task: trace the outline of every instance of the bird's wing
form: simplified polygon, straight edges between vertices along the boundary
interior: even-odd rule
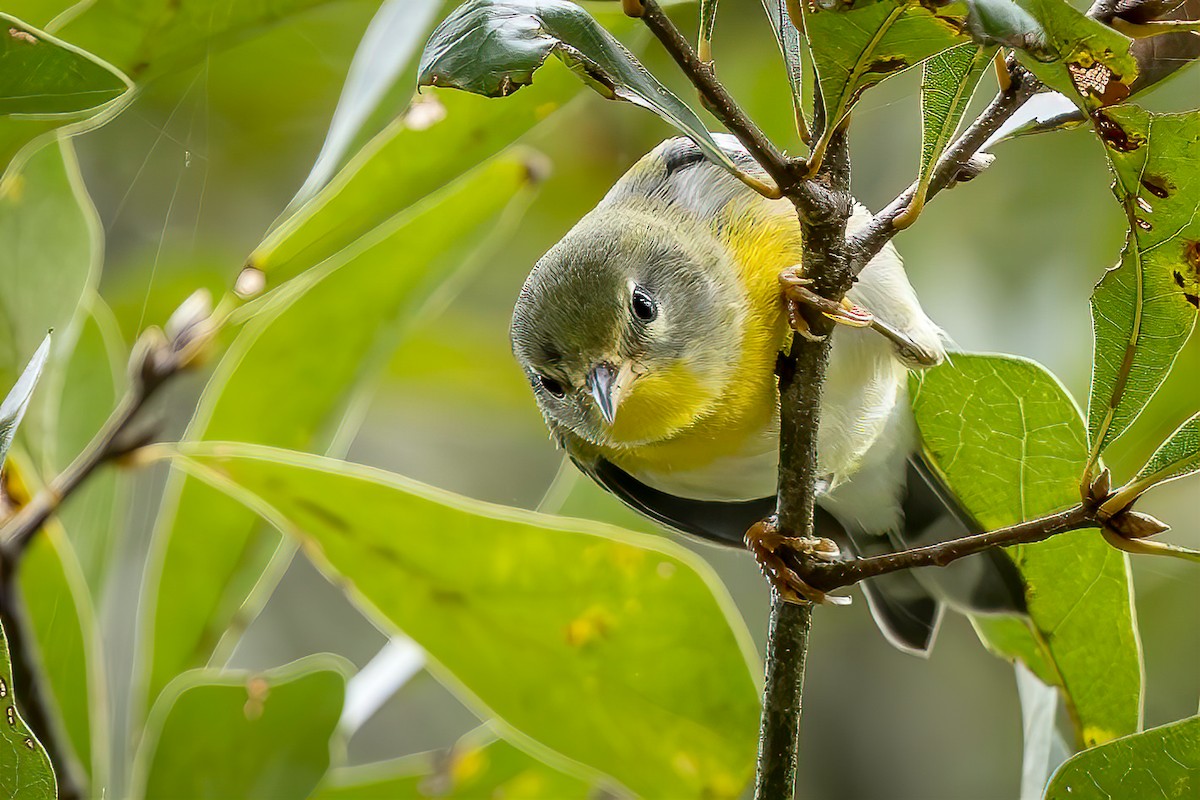
[[[1023,581],[1014,563],[1006,554],[997,550],[989,551],[959,560],[945,567],[920,570],[918,576],[940,596],[959,609],[969,613],[1024,613],[1026,609]],[[903,548],[919,547],[983,532],[984,528],[969,514],[920,452],[909,456],[907,471],[907,491],[904,505],[905,523],[902,530],[894,539],[897,546]]]
[[[722,545],[744,547],[744,534],[755,523],[775,512],[775,496],[740,502],[706,501],[677,497],[648,486],[601,457],[590,463],[572,458],[578,466],[598,483],[638,512],[672,529]],[[874,618],[887,639],[900,650],[916,654],[926,654],[932,645],[941,619],[943,605],[909,572],[898,572],[864,582],[862,587]],[[850,541],[845,530],[831,514],[819,507],[815,509],[814,526],[816,535],[834,540],[848,552],[859,552],[863,549]],[[887,539],[875,536],[862,542],[868,550],[878,546],[880,552],[887,552]]]

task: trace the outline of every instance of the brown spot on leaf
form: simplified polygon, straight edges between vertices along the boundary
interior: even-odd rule
[[[1179,271],[1173,271],[1173,278],[1175,282],[1180,289],[1185,288],[1185,283],[1184,279],[1182,275]]]
[[[1195,278],[1200,282],[1200,241],[1194,240],[1184,242],[1183,253],[1183,258],[1192,271]]]
[[[1104,106],[1120,102],[1128,97],[1131,91],[1129,86],[1123,82],[1121,76],[1112,71],[1106,64],[1081,56],[1078,60],[1067,64],[1068,70],[1077,91],[1082,95],[1094,97]]]
[[[303,509],[329,527],[343,533],[348,533],[351,526],[346,520],[326,507],[301,497],[295,500],[296,506]]]
[[[1184,296],[1185,300],[1199,310],[1200,310],[1200,297],[1195,294],[1187,293],[1185,291]]]
[[[1145,144],[1145,138],[1141,134],[1128,132],[1114,120],[1102,111],[1096,111],[1093,115],[1093,119],[1097,132],[1106,145],[1112,149],[1123,152],[1132,152]]]
[[[1153,195],[1161,199],[1166,199],[1174,187],[1163,177],[1151,175],[1144,175],[1141,179],[1141,183],[1145,189]]]
[[[889,56],[881,58],[875,60],[866,68],[865,73],[871,73],[882,74],[886,75],[904,69],[909,65],[907,59],[901,56]]]

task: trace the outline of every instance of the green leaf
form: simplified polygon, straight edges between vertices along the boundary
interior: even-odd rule
[[[951,142],[983,74],[997,51],[996,47],[980,45],[972,42],[954,47],[930,58],[923,65],[923,76],[921,90],[922,144],[916,191],[905,217],[915,218],[922,208],[935,165]]]
[[[761,0],[771,24],[787,71],[797,129],[803,137],[808,135],[808,124],[805,118],[805,107],[803,95],[803,64],[801,54],[801,35],[791,20],[787,10],[788,0]]]
[[[432,91],[426,102],[441,105],[445,118],[431,124],[407,116],[399,118],[355,156],[341,172],[313,198],[275,228],[251,254],[248,266],[265,272],[268,287],[277,285],[320,263],[368,234],[396,213],[462,176],[505,148],[557,110],[578,91],[578,85],[564,69],[548,69],[535,89],[503,103],[452,91]]]
[[[328,450],[358,387],[370,384],[403,333],[406,324],[432,290],[457,269],[467,254],[493,227],[506,206],[520,212],[529,198],[529,168],[521,153],[501,156],[407,209],[396,210],[277,295],[246,325],[221,361],[203,395],[187,434],[190,438],[227,439],[298,449]],[[180,670],[204,664],[239,614],[255,614],[256,603],[245,604],[262,578],[267,590],[277,575],[263,575],[282,538],[260,524],[255,515],[201,483],[176,475],[166,490],[167,501],[157,523],[156,538],[162,557],[160,577],[147,587],[147,607],[153,609],[154,650],[149,689],[152,698]],[[409,160],[411,155],[388,150],[388,156]]]
[[[55,38],[7,14],[0,13],[0,178],[4,177],[11,162],[32,142],[58,129],[73,133],[95,126],[114,115],[132,97],[132,85],[124,75],[89,53]]]
[[[51,338],[49,333],[35,352],[18,379],[0,404],[0,468],[4,465],[5,459],[32,398],[33,392],[44,367],[49,353]]]
[[[1200,795],[1200,716],[1187,719],[1129,736],[1077,754],[1063,765],[1052,779],[1045,795],[1046,800],[1111,800],[1115,798],[1135,798],[1139,800],[1183,800]]]
[[[329,767],[331,742],[342,708],[346,670],[343,660],[320,654],[265,673],[235,673],[199,669],[178,677],[155,705],[136,764],[139,797],[227,800],[231,798],[269,798],[274,800],[307,799]]]
[[[524,747],[543,746],[612,777],[636,793],[654,797],[733,797],[741,793],[753,770],[759,706],[748,637],[720,582],[702,560],[670,542],[605,526],[490,505],[369,468],[301,454],[241,444],[185,444],[184,468],[240,497],[281,529],[300,539],[320,568],[350,586],[354,598],[425,647],[437,672],[485,717],[498,717]]]
[[[234,45],[306,11],[333,3],[337,0],[189,0],[96,0],[76,7],[56,21],[55,33],[117,65],[139,82],[198,62],[215,50]]]
[[[1044,30],[1041,42],[1017,51],[1021,62],[1045,83],[1067,96],[1086,112],[1120,102],[1130,95],[1132,85],[1138,74],[1137,62],[1130,53],[1131,40],[1107,26],[1087,16],[1064,0],[1019,0],[1021,6],[1039,22]]]
[[[700,0],[700,7],[699,11],[700,17],[698,39],[698,54],[703,61],[712,61],[711,44],[715,24],[718,0]]]
[[[1195,212],[1200,205],[1200,112],[1172,115],[1151,114],[1131,105],[1098,111],[1096,124],[1117,179],[1114,190],[1131,223],[1120,265],[1106,273],[1093,294],[1094,363],[1087,425],[1094,457],[1129,428],[1158,389],[1195,325],[1200,296],[1200,219]]]
[[[420,754],[382,763],[332,770],[321,788],[312,796],[312,800],[395,800],[399,798],[414,798],[434,800],[474,800],[478,798],[504,798],[508,800],[586,800],[597,795],[595,787],[580,779],[556,770],[501,739],[497,739],[484,728],[467,735],[448,751]]]
[[[102,251],[99,220],[85,190],[70,142],[60,141],[37,151],[18,171],[0,185],[0,297],[0,386],[12,384],[25,361],[52,328],[56,332],[46,367],[48,391],[31,407],[23,436],[39,469],[50,469],[44,452],[58,417],[52,410],[58,396],[61,366],[74,344],[79,303],[98,278],[99,256]]]
[[[926,452],[962,503],[984,529],[995,529],[1071,507],[1079,501],[1078,481],[1087,457],[1086,435],[1078,409],[1055,378],[1034,362],[1003,356],[956,354],[951,362],[912,377],[913,403]],[[1046,541],[1007,549],[1023,575],[1033,636],[1042,656],[1028,665],[1045,680],[1052,666],[1074,722],[1078,741],[1090,746],[1140,729],[1142,678],[1140,648],[1135,629],[1128,567],[1126,555],[1108,546],[1096,531],[1086,530],[1056,536]],[[1017,637],[998,646],[1011,653],[1028,646]]]
[[[4,724],[0,725],[0,792],[3,796],[25,800],[54,800],[57,795],[56,779],[48,756],[17,710],[7,638],[0,626],[0,704],[6,717]]]
[[[418,81],[421,86],[446,86],[492,97],[504,97],[532,83],[534,72],[553,54],[605,98],[630,102],[653,112],[691,138],[710,159],[736,175],[741,174],[731,159],[718,145],[694,111],[659,82],[635,57],[585,11],[568,0],[468,0],[446,19],[432,34],[421,59]]]
[[[1184,477],[1200,471],[1200,414],[1197,414],[1181,425],[1154,453],[1150,459],[1135,476],[1135,482],[1149,486]]]
[[[969,39],[965,32],[967,9],[961,1],[932,10],[912,0],[882,0],[844,11],[836,10],[813,11],[803,2],[806,30],[824,106],[827,123],[821,138],[814,146],[810,162],[819,161],[830,138],[865,89]]]
[[[404,92],[395,106],[388,102],[387,114],[393,117],[395,107],[403,105],[414,85],[403,74],[428,32],[444,0],[386,0],[379,8],[362,38],[351,64],[324,142],[312,170],[291,203],[298,204],[309,199],[343,167],[345,158],[359,149],[355,144],[363,144],[370,136],[362,134],[379,113],[381,104],[394,91]],[[378,127],[369,132],[378,133]]]

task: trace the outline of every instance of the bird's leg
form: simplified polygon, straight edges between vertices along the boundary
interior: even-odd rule
[[[815,309],[834,322],[856,328],[869,328],[883,336],[893,343],[900,358],[914,367],[934,367],[942,361],[942,355],[928,351],[905,334],[879,319],[870,311],[843,298],[839,303],[823,297],[810,289],[811,279],[804,277],[800,266],[794,266],[781,271],[779,278],[786,303],[789,323],[798,334],[811,341],[818,341],[822,338],[812,333],[798,307],[805,305]]]
[[[828,561],[840,560],[840,550],[833,541],[822,538],[789,537],[780,533],[773,516],[754,524],[745,535],[745,543],[755,557],[763,573],[785,601],[796,603],[815,603],[848,604],[851,598],[831,596],[811,586],[783,560],[780,551],[790,551],[806,556]]]

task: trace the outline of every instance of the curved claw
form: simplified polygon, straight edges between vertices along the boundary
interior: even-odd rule
[[[788,537],[780,534],[772,517],[757,523],[746,532],[745,541],[759,565],[761,570],[781,597],[788,602],[799,603],[846,605],[852,601],[849,597],[829,595],[811,586],[785,562],[778,551],[788,549],[807,556],[833,561],[840,560],[840,551],[836,544],[829,539]]]

